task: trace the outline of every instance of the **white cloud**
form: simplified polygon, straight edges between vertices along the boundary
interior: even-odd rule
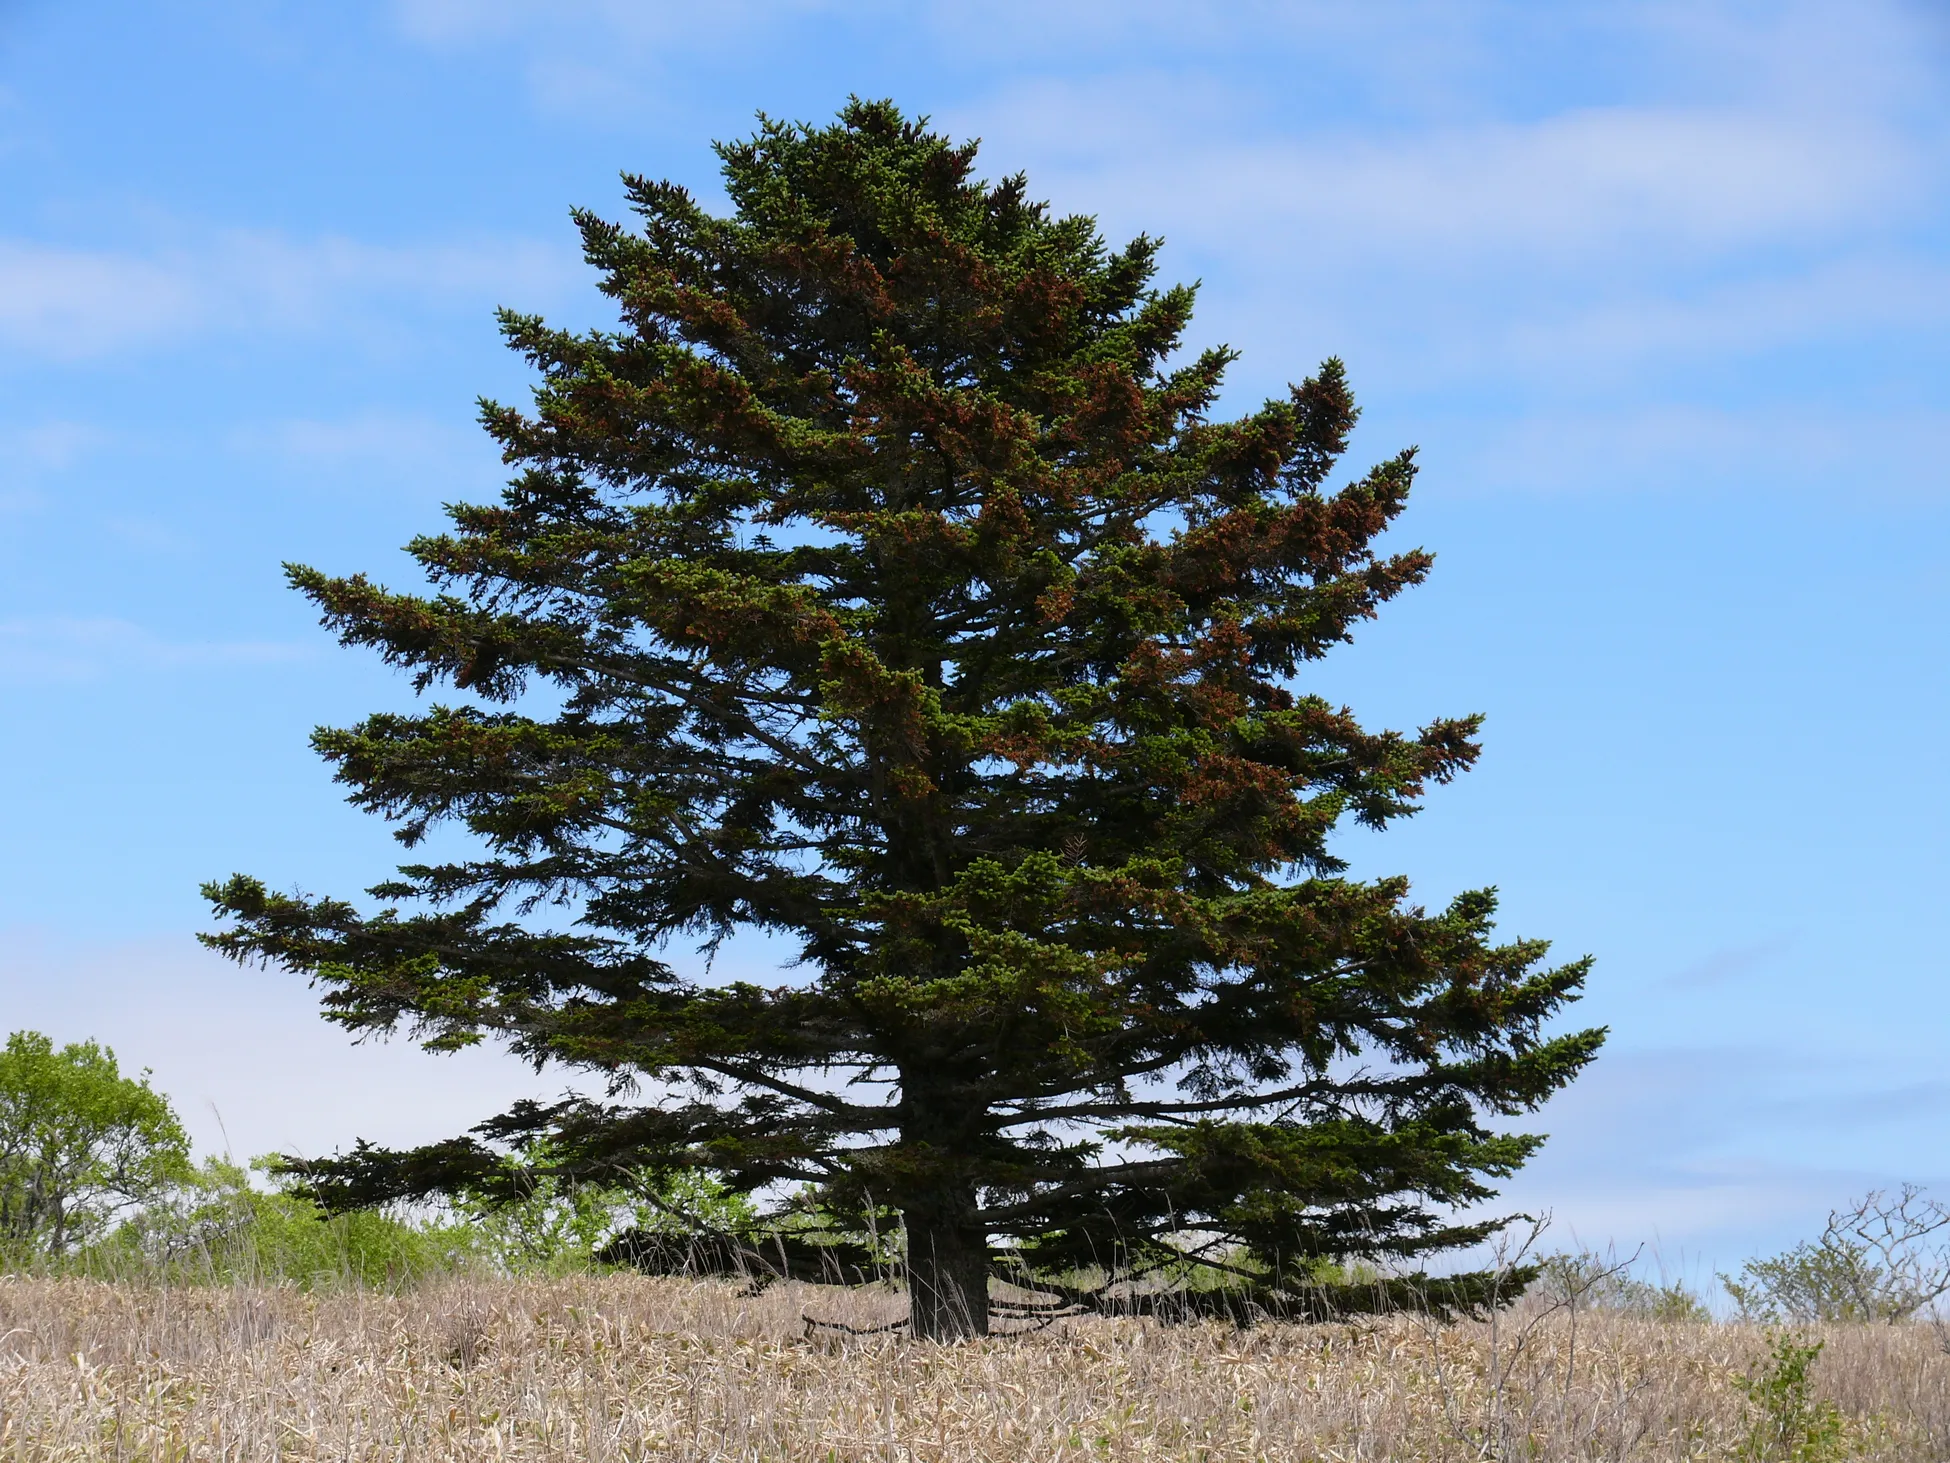
[[[403,308],[460,302],[485,308],[500,301],[526,305],[559,297],[566,282],[579,277],[569,243],[550,247],[518,239],[389,247],[334,236],[301,241],[271,232],[230,231],[154,250],[95,251],[0,239],[0,353],[36,359],[77,360],[168,343],[214,331],[241,333],[343,330],[384,331]]]
[[[768,46],[798,44],[794,22],[810,18],[829,26],[836,42],[857,52],[892,38],[914,55],[1006,74],[1054,63],[1082,71],[1148,58],[1184,68],[1217,60],[1270,62],[1284,68],[1290,87],[1341,91],[1351,85],[1403,110],[1481,106],[1481,91],[1519,73],[1533,89],[1541,63],[1601,51],[1613,67],[1659,71],[1722,95],[1790,87],[1807,94],[1858,97],[1895,79],[1927,85],[1919,32],[1930,22],[1902,0],[1793,0],[1760,9],[1738,0],[1647,0],[1624,7],[1611,0],[1565,0],[1549,6],[1513,6],[1488,0],[924,0],[723,0],[707,7],[670,0],[395,0],[396,27],[411,41],[437,47],[511,42],[552,57],[578,54],[620,76],[682,49],[685,61],[731,56],[745,69],[777,59]]]
[[[1698,290],[1656,292],[1642,289],[1583,305],[1560,304],[1554,313],[1541,319],[1534,313],[1503,326],[1494,342],[1478,342],[1469,363],[1479,365],[1485,355],[1516,366],[1555,371],[1567,359],[1604,361],[1614,366],[1726,357],[1818,342],[1837,343],[1882,334],[1929,336],[1950,325],[1950,266],[1877,251],[1832,260],[1793,274],[1734,280]]]
[[[189,934],[112,943],[64,940],[19,927],[0,930],[0,990],[6,993],[6,1030],[39,1029],[59,1043],[95,1038],[112,1047],[125,1072],[153,1068],[155,1086],[171,1098],[201,1154],[230,1150],[239,1160],[271,1150],[317,1156],[348,1147],[359,1137],[405,1146],[450,1137],[523,1097],[554,1097],[566,1084],[561,1076],[541,1076],[501,1052],[479,1049],[436,1058],[406,1043],[353,1045],[347,1034],[323,1020],[305,980],[276,970],[242,969],[197,946]]]
[[[1899,135],[1866,118],[1696,107],[1624,106],[1567,111],[1532,121],[1430,127],[1402,137],[1356,132],[1285,135],[1258,125],[1213,83],[1186,87],[1154,75],[1029,83],[966,110],[960,130],[981,133],[995,165],[1028,166],[1038,193],[1107,217],[1125,232],[1141,226],[1215,259],[1287,269],[1405,269],[1424,280],[1451,280],[1489,265],[1510,270],[1550,266],[1577,271],[1713,259],[1758,244],[1800,243],[1855,233],[1902,212],[1914,198],[1925,165]]]
[[[246,425],[233,430],[228,443],[236,452],[303,462],[339,464],[361,462],[400,467],[423,468],[451,465],[458,457],[493,458],[483,434],[472,423],[460,424],[418,416],[372,411],[337,420],[287,419]]]
[[[1649,108],[1617,108],[1563,114],[1529,126],[1504,126],[1442,135],[1410,148],[1368,148],[1337,168],[1309,158],[1293,171],[1294,197],[1308,200],[1298,213],[1326,229],[1351,226],[1365,235],[1365,246],[1408,250],[1488,250],[1519,259],[1573,255],[1713,251],[1855,225],[1865,210],[1880,211],[1899,195],[1906,171],[1899,142],[1864,125],[1843,129],[1778,116]]]
[[[183,271],[141,258],[0,241],[0,346],[58,359],[82,358],[130,344],[143,343],[182,329],[201,313],[198,289]]]
[[[1762,973],[1793,948],[1794,940],[1787,935],[1777,935],[1763,940],[1717,950],[1659,982],[1663,988],[1685,991],[1745,982],[1758,973]]]
[[[1551,1221],[1545,1249],[1615,1250],[1621,1258],[1643,1247],[1651,1268],[1689,1269],[1710,1248],[1702,1274],[1684,1274],[1686,1281],[1710,1301],[1716,1299],[1715,1270],[1735,1270],[1750,1255],[1771,1253],[1812,1235],[1829,1209],[1878,1179],[1842,1170],[1801,1170],[1776,1165],[1732,1164],[1678,1174],[1632,1168],[1582,1185],[1564,1182],[1550,1172],[1549,1149],[1534,1162],[1535,1169],[1512,1182],[1488,1212],[1507,1213],[1514,1209],[1547,1214]]]
[[[1941,497],[1950,492],[1950,410],[1877,411],[1838,405],[1784,402],[1744,409],[1707,405],[1663,404],[1594,411],[1559,409],[1498,427],[1472,443],[1460,443],[1452,432],[1445,450],[1429,453],[1432,484],[1468,483],[1473,491],[1578,492],[1596,490],[1820,490],[1841,499]]]
[[[299,242],[273,233],[235,232],[218,237],[199,264],[206,274],[234,281],[228,289],[210,291],[212,300],[238,326],[259,320],[302,325],[319,325],[350,300],[451,299],[478,296],[512,298],[556,293],[568,279],[581,277],[569,238],[547,245],[519,239],[391,247],[336,236]]]
[[[720,0],[708,6],[661,0],[463,0],[398,0],[397,25],[407,37],[425,44],[444,46],[540,34],[549,39],[575,38],[614,54],[619,46],[631,48],[679,39],[711,38],[724,45],[736,34],[785,16],[843,10],[856,15],[862,7],[837,0]]]
[[[695,9],[594,0],[561,8],[510,0],[485,8],[415,0],[399,12],[407,31],[427,44],[522,37],[532,86],[544,106],[617,114],[656,76],[704,65],[750,26],[760,58],[801,19],[830,10],[832,27],[875,26],[938,61],[991,55],[996,65],[935,116],[954,135],[982,135],[989,171],[1028,169],[1037,194],[1101,217],[1114,238],[1145,230],[1167,236],[1166,274],[1210,280],[1200,326],[1252,351],[1240,377],[1295,338],[1386,363],[1385,386],[1451,385],[1494,369],[1586,391],[1647,368],[1938,326],[1950,311],[1950,275],[1902,255],[1901,234],[1942,200],[1944,146],[1926,108],[1936,91],[1915,15],[1899,4],[1836,5],[1806,0],[1761,13],[1740,4],[1567,5],[1532,14],[1492,5],[1053,3],[941,4],[869,17],[817,3],[745,3],[709,11],[719,30],[700,29]],[[1589,75],[1592,48],[1606,48],[1606,84],[1559,97],[1524,65]],[[1307,76],[1342,100],[1309,112]]]
[[[1256,373],[1295,366],[1296,341],[1316,356],[1331,350],[1357,363],[1359,384],[1422,393],[1473,392],[1489,381],[1519,400],[1568,406],[1602,401],[1604,414],[1616,412],[1619,402],[1692,390],[1694,407],[1720,409],[1726,396],[1795,394],[1793,383],[1843,354],[1886,370],[1894,401],[1929,401],[1934,375],[1912,363],[1939,357],[1950,320],[1950,268],[1927,259],[1875,248],[1804,266],[1749,274],[1734,270],[1702,272],[1704,277],[1623,279],[1608,271],[1553,291],[1490,270],[1461,283],[1414,276],[1351,276],[1343,288],[1284,293],[1270,273],[1207,295],[1199,325],[1245,351],[1238,378],[1272,390]],[[1815,415],[1833,422],[1840,404],[1818,400]],[[1867,438],[1883,423],[1865,418],[1858,429]],[[1791,426],[1789,436],[1806,437],[1807,428]]]
[[[0,619],[0,680],[18,682],[73,682],[93,680],[114,673],[143,673],[232,666],[277,664],[304,659],[313,654],[313,647],[273,642],[175,642],[131,621],[107,617],[34,616]]]
[[[0,426],[0,464],[14,473],[60,471],[72,466],[105,437],[98,428],[84,422],[57,419],[30,424]]]
[[[1908,1180],[1928,1183],[1940,1178],[1945,1152],[1940,1141],[1916,1142],[1918,1122],[1942,1107],[1941,1083],[1922,1083],[1901,1062],[1786,1050],[1704,1046],[1610,1051],[1535,1117],[1518,1120],[1516,1127],[1552,1135],[1539,1154],[1507,1185],[1494,1209],[1551,1210],[1556,1240],[1629,1249],[1642,1242],[1713,1253],[1719,1268],[1733,1268],[1744,1255],[1774,1250],[1807,1236],[1830,1208],[1872,1188]]]

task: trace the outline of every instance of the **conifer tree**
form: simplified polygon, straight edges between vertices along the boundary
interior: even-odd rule
[[[560,1176],[704,1170],[768,1205],[774,1228],[718,1238],[789,1271],[810,1248],[782,1219],[809,1201],[836,1232],[897,1214],[915,1333],[949,1338],[988,1330],[991,1278],[1025,1285],[1015,1303],[1256,1308],[1282,1315],[1389,1303],[1400,1290],[1329,1283],[1329,1264],[1378,1260],[1398,1274],[1493,1227],[1457,1219],[1542,1141],[1500,1131],[1496,1119],[1533,1110],[1593,1057],[1603,1034],[1545,1030],[1583,983],[1585,961],[1547,968],[1543,942],[1494,940],[1490,890],[1424,911],[1401,879],[1351,880],[1330,839],[1344,820],[1379,829],[1473,762],[1476,718],[1437,719],[1413,735],[1371,731],[1306,687],[1307,667],[1431,567],[1427,552],[1375,549],[1410,493],[1412,451],[1332,487],[1356,410],[1338,361],[1243,418],[1212,416],[1229,350],[1180,355],[1194,290],[1154,287],[1155,239],[1108,249],[1093,222],[1033,203],[1022,176],[980,182],[974,155],[885,103],[853,102],[829,127],[775,124],[718,149],[732,212],[716,217],[677,185],[625,178],[639,227],[574,216],[620,326],[577,334],[504,312],[505,337],[541,374],[530,411],[484,402],[483,422],[515,472],[499,503],[451,507],[452,529],[409,546],[438,592],[409,594],[293,566],[330,628],[457,698],[314,736],[355,805],[389,817],[409,847],[443,822],[471,832],[479,857],[405,867],[369,893],[387,909],[278,893],[243,875],[206,890],[229,925],[210,943],[314,978],[329,1017],[357,1034],[406,1030],[436,1051],[496,1038],[529,1060],[606,1078],[608,1097],[522,1105],[464,1136],[411,1152],[364,1147],[309,1168],[314,1191],[340,1205],[493,1185],[510,1151],[542,1138]],[[768,985],[684,977],[665,959],[746,928],[790,938],[799,962]],[[1439,1295],[1472,1305],[1488,1282],[1462,1276]],[[1215,1284],[1163,1285],[1202,1267]]]

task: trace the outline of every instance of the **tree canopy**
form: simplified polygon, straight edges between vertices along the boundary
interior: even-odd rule
[[[150,1200],[190,1173],[188,1140],[166,1098],[152,1089],[146,1076],[124,1076],[113,1052],[91,1041],[57,1047],[42,1033],[17,1030],[0,1050],[0,1261],[61,1257],[100,1233],[117,1213]]]
[[[1376,547],[1408,502],[1412,451],[1332,486],[1357,411],[1338,360],[1241,418],[1213,415],[1230,350],[1181,353],[1195,290],[1155,286],[1156,239],[1109,248],[1091,218],[1052,214],[1017,176],[981,181],[975,153],[883,103],[852,102],[829,127],[775,123],[718,150],[732,211],[716,216],[678,185],[626,177],[637,227],[574,215],[618,326],[576,333],[504,311],[505,337],[540,373],[531,410],[483,402],[483,421],[514,473],[498,503],[452,506],[450,530],[410,544],[433,593],[291,567],[336,633],[460,698],[315,734],[354,804],[392,819],[408,847],[445,822],[472,833],[478,856],[409,865],[369,892],[384,908],[276,892],[243,875],[207,890],[229,925],[211,943],[315,978],[328,1016],[358,1034],[408,1030],[433,1050],[498,1038],[528,1060],[600,1076],[609,1096],[522,1106],[424,1150],[360,1149],[309,1169],[316,1192],[346,1204],[493,1184],[510,1148],[545,1138],[560,1175],[705,1169],[770,1206],[758,1229],[691,1254],[746,1252],[793,1215],[823,1215],[825,1255],[897,1213],[916,1333],[950,1337],[988,1329],[991,1275],[1027,1287],[1014,1304],[1152,1305],[1206,1295],[1287,1315],[1388,1301],[1387,1287],[1335,1287],[1325,1266],[1366,1259],[1401,1268],[1489,1233],[1492,1221],[1457,1220],[1541,1142],[1496,1122],[1534,1109],[1593,1057],[1602,1033],[1546,1031],[1583,982],[1586,962],[1547,967],[1542,941],[1496,941],[1490,889],[1420,909],[1403,879],[1353,880],[1331,841],[1345,821],[1380,829],[1475,760],[1476,717],[1376,733],[1306,687],[1306,668],[1431,567],[1429,553]],[[798,965],[769,985],[680,973],[667,957],[746,928],[790,939]],[[1467,1304],[1482,1286],[1460,1276],[1443,1292]]]

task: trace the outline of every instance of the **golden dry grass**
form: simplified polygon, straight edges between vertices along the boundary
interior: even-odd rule
[[[0,1280],[0,1459],[665,1460],[1194,1460],[1729,1459],[1741,1456],[1755,1416],[1738,1378],[1765,1362],[1765,1337],[1749,1328],[1562,1316],[1439,1329],[1404,1319],[1353,1327],[1165,1328],[1148,1321],[1075,1320],[1034,1335],[948,1348],[888,1337],[804,1337],[801,1311],[863,1324],[898,1312],[899,1297],[785,1287],[753,1298],[725,1285],[616,1277],[538,1282],[457,1281],[403,1295],[113,1286],[83,1281]],[[1927,1327],[1831,1329],[1815,1377],[1848,1418],[1838,1457],[1950,1459],[1950,1360]]]

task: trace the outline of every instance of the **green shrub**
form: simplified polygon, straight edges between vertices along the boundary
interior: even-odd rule
[[[238,1282],[293,1285],[309,1290],[344,1286],[398,1289],[431,1277],[473,1269],[513,1275],[562,1275],[601,1268],[595,1254],[620,1232],[630,1229],[679,1232],[697,1220],[728,1230],[750,1224],[751,1206],[706,1174],[631,1175],[625,1184],[568,1183],[545,1172],[546,1153],[526,1151],[508,1160],[519,1179],[494,1198],[462,1199],[439,1211],[416,1213],[367,1209],[332,1215],[308,1198],[273,1158],[260,1158],[251,1166],[271,1180],[268,1188],[252,1182],[251,1172],[229,1160],[211,1158],[150,1199],[111,1232],[68,1256],[57,1268],[109,1278],[193,1284]]]
[[[1814,1396],[1809,1370],[1824,1347],[1821,1341],[1806,1342],[1784,1333],[1773,1337],[1767,1367],[1740,1380],[1755,1414],[1741,1457],[1744,1463],[1824,1463],[1848,1456],[1844,1417],[1834,1403]]]
[[[1776,1257],[1746,1261],[1738,1278],[1721,1276],[1722,1283],[1744,1319],[1771,1323],[1783,1321],[1802,1323],[1863,1321],[1878,1319],[1864,1303],[1864,1291],[1874,1286],[1878,1277],[1865,1271],[1864,1257],[1854,1248],[1831,1242],[1805,1242]]]
[[[282,1188],[258,1189],[243,1166],[212,1157],[177,1187],[126,1221],[108,1239],[78,1255],[75,1268],[107,1277],[140,1278],[179,1283],[244,1282],[295,1285],[309,1290],[345,1286],[396,1288],[479,1263],[481,1241],[465,1223],[371,1211],[331,1216],[303,1196]]]
[[[597,1254],[623,1233],[691,1235],[700,1232],[741,1232],[755,1221],[755,1211],[746,1197],[730,1190],[712,1175],[694,1170],[630,1171],[608,1184],[568,1179],[551,1170],[558,1155],[546,1140],[529,1144],[507,1158],[504,1170],[490,1189],[452,1200],[452,1210],[475,1234],[481,1258],[509,1274],[564,1274],[598,1268]]]

